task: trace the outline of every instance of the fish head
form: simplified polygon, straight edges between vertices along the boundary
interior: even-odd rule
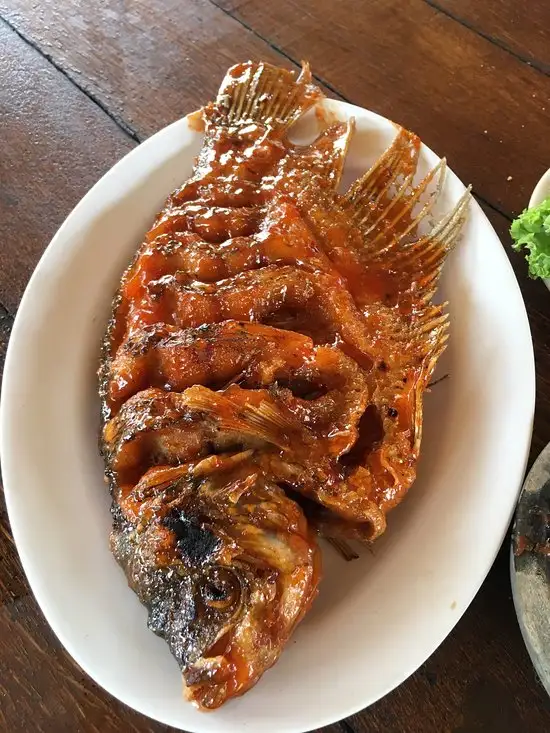
[[[124,568],[132,586],[149,609],[149,628],[166,640],[183,673],[186,697],[202,709],[213,709],[250,688],[277,659],[291,632],[307,610],[316,594],[320,567],[317,544],[298,505],[249,467],[240,467],[237,471],[216,473],[200,480],[186,478],[183,487],[162,492],[148,506],[146,501],[139,511],[140,520],[113,532],[113,551]]]

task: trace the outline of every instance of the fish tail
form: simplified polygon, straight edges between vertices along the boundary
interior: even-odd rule
[[[247,62],[234,66],[229,70],[220,87],[215,107],[217,113],[215,121],[219,124],[232,125],[244,125],[252,123],[260,123],[271,129],[285,130],[312,106],[323,96],[321,90],[313,84],[309,65],[304,62],[300,73],[297,78],[295,72],[273,66],[262,62],[258,63]]]

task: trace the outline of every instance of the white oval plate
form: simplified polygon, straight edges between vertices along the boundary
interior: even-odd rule
[[[14,325],[5,367],[1,421],[1,441],[6,499],[15,540],[31,587],[50,625],[75,661],[100,685],[128,705],[157,720],[188,731],[287,733],[322,727],[366,707],[403,682],[445,639],[473,598],[491,566],[511,518],[525,466],[531,432],[535,393],[533,355],[529,327],[519,288],[495,232],[475,201],[461,242],[447,264],[441,291],[451,302],[452,336],[439,373],[450,372],[450,378],[437,385],[426,401],[425,434],[419,477],[408,498],[390,517],[388,531],[369,554],[349,564],[327,550],[320,596],[276,665],[250,693],[211,714],[200,713],[183,699],[179,671],[164,642],[147,630],[145,613],[108,550],[109,500],[97,449],[98,409],[95,374],[100,342],[119,277],[167,194],[189,174],[202,137],[183,119],[164,129],[125,157],[91,190],[70,215],[45,252],[27,288]],[[390,122],[370,112],[342,103],[328,102],[327,106],[340,117],[356,116],[357,128],[348,159],[346,181],[362,173],[396,133]],[[465,189],[452,173],[448,176],[442,208],[450,207]],[[438,156],[424,147],[422,164],[435,164]]]

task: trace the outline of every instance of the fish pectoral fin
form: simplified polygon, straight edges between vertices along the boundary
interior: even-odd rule
[[[296,436],[297,431],[297,427],[285,413],[281,407],[267,401],[264,401],[257,405],[250,404],[245,407],[245,419],[250,426],[262,436],[270,436],[270,442],[284,449],[289,448],[292,442],[292,435]]]
[[[283,407],[275,404],[266,398],[259,400],[247,400],[247,392],[256,393],[260,390],[246,390],[233,386],[227,395],[222,394],[201,386],[197,385],[188,389],[184,392],[185,402],[190,408],[198,410],[214,422],[220,431],[240,434],[253,440],[264,442],[274,445],[283,450],[288,449],[291,444],[291,437],[296,435],[297,427],[290,417],[286,415]]]
[[[260,123],[271,129],[284,130],[294,122],[322,97],[322,93],[312,82],[311,72],[307,63],[303,63],[301,72],[296,79],[295,72],[273,66],[262,62],[258,63],[249,62],[233,66],[228,72],[220,88],[215,106],[217,123],[228,125],[244,125],[252,123]]]

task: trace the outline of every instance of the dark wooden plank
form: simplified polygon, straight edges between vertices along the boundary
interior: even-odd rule
[[[0,91],[0,107],[2,111],[2,154],[0,158],[0,223],[3,245],[0,249],[0,301],[13,315],[26,284],[44,248],[72,208],[86,192],[115,162],[136,145],[111,119],[46,60],[0,21],[0,56],[4,61]]]
[[[9,525],[3,494],[0,485],[0,607],[5,604],[12,602],[25,595],[29,592],[27,583],[17,553]]]
[[[4,114],[2,128],[3,155],[0,160],[0,221],[6,245],[0,249],[0,299],[14,313],[26,283],[42,251],[61,222],[90,186],[119,158],[136,144],[103,111],[39,53],[0,21],[0,57],[10,61],[2,78],[0,105]],[[30,592],[13,543],[3,497],[0,493],[0,730],[15,733],[31,731],[50,733],[136,731],[152,733],[171,730],[127,709],[94,684],[74,664],[51,632]],[[0,373],[2,368],[12,317],[0,304]],[[340,726],[330,726],[325,733],[341,733]]]
[[[0,382],[2,376],[5,357],[10,333],[13,322],[13,318],[0,303]],[[0,183],[0,191],[2,190]]]
[[[528,464],[529,468],[550,439],[550,294],[543,282],[529,277],[524,256],[512,250],[509,233],[510,221],[490,207],[482,204],[483,209],[501,240],[508,256],[521,289],[529,319],[534,348],[537,390],[536,408],[532,442]]]
[[[524,207],[537,180],[549,164],[546,134],[550,109],[550,79],[421,0],[374,2],[320,0],[305,4],[299,0],[280,0],[276,3],[266,3],[261,0],[215,0],[223,7],[296,60],[307,57],[315,72],[349,100],[378,112],[416,131],[428,145],[448,157],[451,166],[465,182],[471,182],[479,195],[509,215]],[[550,46],[550,23],[542,27],[546,41]]]
[[[15,309],[32,268],[57,226],[90,185],[119,157],[135,144],[98,108],[36,52],[4,25],[0,23],[0,56],[9,62],[3,73],[1,89],[3,117],[2,128],[3,153],[0,159],[0,220],[5,244],[0,251],[0,297],[11,309]],[[141,731],[152,733],[167,731],[166,727],[152,723],[118,703],[92,683],[70,660],[50,631],[29,591],[11,535],[3,498],[0,493],[0,730],[12,733],[31,731],[50,733]],[[3,365],[6,343],[13,318],[0,306],[0,371]]]
[[[550,440],[550,313],[549,306],[550,294],[542,281],[529,278],[525,261],[522,255],[509,251],[510,259],[523,294],[530,323],[534,347],[537,389],[537,394],[533,435],[529,460],[529,466],[533,463],[540,452]],[[502,241],[508,242],[506,235],[508,227],[500,224],[498,215],[490,212],[489,216],[501,237]]]
[[[472,0],[427,0],[430,4],[449,14],[454,18],[481,33],[487,38],[516,54],[546,73],[550,75],[550,45],[548,31],[550,24],[550,6],[546,1],[536,2],[529,0],[490,0],[490,2],[479,2]]]
[[[45,0],[39,4],[31,0],[0,0],[0,14],[66,71],[68,75],[143,138],[208,101],[213,97],[227,68],[234,63],[252,58],[288,65],[288,61],[260,39],[207,0],[165,0],[153,3],[137,0],[125,3]]]
[[[6,603],[11,602],[28,593],[28,586],[19,559],[11,532],[4,499],[0,475],[0,607]],[[1,383],[8,341],[13,323],[13,317],[0,304],[0,383]]]
[[[523,730],[527,733],[550,729],[550,702],[534,671],[522,640],[514,610],[509,579],[509,533],[488,577],[471,606],[451,634],[429,660],[399,688],[367,710],[348,720],[357,733],[442,733],[516,733]],[[550,324],[548,306],[549,294],[543,283],[529,279],[523,257],[506,248],[524,297],[531,325],[535,352],[538,392],[533,439],[529,461],[529,467],[550,437]],[[502,240],[506,241],[509,224],[507,219],[487,206],[482,206]]]
[[[13,601],[28,593],[28,586],[17,553],[8,520],[0,477],[0,607],[6,603]],[[13,318],[0,304],[0,383],[2,375],[8,340],[13,322]]]
[[[175,733],[175,729],[154,722],[122,705],[94,683],[70,658],[51,631],[29,590],[10,534],[2,495],[0,490],[0,731],[7,733],[129,733]],[[340,725],[326,727],[317,733],[346,733]],[[188,704],[182,698],[182,705]]]

